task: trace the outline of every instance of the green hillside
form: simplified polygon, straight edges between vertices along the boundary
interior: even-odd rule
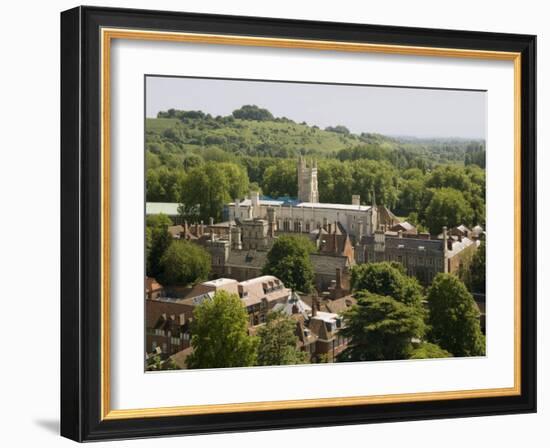
[[[303,123],[297,123],[284,117],[274,117],[268,110],[253,106],[244,106],[228,116],[212,116],[201,111],[168,110],[146,120],[147,201],[156,202],[182,202],[191,208],[184,213],[191,219],[221,219],[224,204],[236,198],[241,198],[252,189],[273,197],[286,196],[295,197],[297,193],[296,160],[300,155],[317,161],[320,201],[347,204],[353,194],[358,194],[363,201],[375,201],[388,206],[398,214],[427,227],[431,227],[424,213],[433,199],[432,208],[449,203],[454,204],[449,210],[441,209],[435,215],[459,208],[464,212],[456,221],[470,225],[484,222],[485,142],[460,139],[421,139],[409,137],[391,137],[371,133],[353,134],[344,126],[336,124],[323,129]]]
[[[481,166],[484,158],[484,142],[456,139],[428,139],[398,138],[369,133],[353,134],[343,126],[337,125],[324,129],[304,123],[297,123],[284,117],[273,117],[269,111],[253,106],[244,106],[231,115],[214,117],[199,111],[184,111],[172,110],[159,113],[157,118],[147,118],[146,123],[146,142],[149,166],[167,165],[173,167],[194,159],[221,161],[233,161],[237,158],[252,157],[296,158],[300,155],[319,158],[335,158],[341,160],[369,159],[374,160],[388,160],[399,168],[418,167],[422,169],[429,169],[440,164],[454,163],[462,165],[474,162]]]
[[[214,119],[191,120],[183,121],[173,118],[148,118],[146,124],[148,149],[155,145],[170,143],[183,153],[193,152],[199,154],[204,150],[210,148],[218,148],[235,154],[244,155],[282,157],[294,157],[299,154],[332,156],[340,150],[361,144],[361,140],[358,136],[351,134],[347,135],[339,133],[322,130],[317,127],[286,121],[257,121],[237,119],[229,120],[223,118],[218,120]]]

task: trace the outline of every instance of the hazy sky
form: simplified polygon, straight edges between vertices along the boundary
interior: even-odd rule
[[[400,136],[486,138],[486,92],[389,87],[361,86],[254,81],[220,80],[193,78],[147,77],[146,84],[146,117],[156,117],[157,113],[171,108],[183,110],[198,110],[215,115],[229,115],[234,110],[246,104],[253,104],[267,109],[276,117],[285,116],[297,122],[305,122],[323,128],[327,126],[344,125],[354,133],[369,132]]]

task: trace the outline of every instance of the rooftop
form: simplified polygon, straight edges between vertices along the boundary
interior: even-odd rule
[[[301,202],[287,198],[275,199],[268,198],[270,199],[259,199],[260,206],[291,206],[301,208],[306,208],[329,209],[335,210],[358,211],[367,211],[371,209],[371,206],[367,205],[339,204],[315,202]],[[237,205],[241,207],[248,207],[252,205],[252,199],[246,198],[241,201],[236,202],[232,202],[228,205]]]
[[[171,216],[179,215],[178,210],[180,203],[152,202],[146,202],[146,215],[165,214]]]
[[[233,279],[223,278],[218,278],[220,279],[216,279],[204,282],[202,284],[206,286],[213,286],[211,287],[219,288],[233,284],[238,284],[237,280]]]
[[[295,207],[305,208],[330,209],[338,210],[357,211],[367,211],[371,209],[371,206],[365,205],[341,204],[325,203],[315,202],[302,202],[295,205]]]

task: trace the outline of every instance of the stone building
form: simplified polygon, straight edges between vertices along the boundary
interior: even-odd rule
[[[211,254],[212,260],[212,274],[216,277],[229,277],[239,281],[243,281],[260,276],[267,259],[267,250],[257,250],[231,249],[229,240],[215,240],[210,242],[207,247]],[[344,255],[338,255],[315,253],[310,255],[314,271],[314,286],[320,291],[325,291],[339,283],[342,290],[349,291],[350,270],[354,262]]]
[[[145,349],[146,353],[151,353],[160,352],[163,357],[171,355],[188,347],[190,343],[189,325],[192,319],[192,308],[184,304],[165,298],[145,299],[145,312],[146,328]]]
[[[277,304],[286,303],[292,294],[291,290],[285,287],[283,283],[277,278],[273,276],[265,275],[238,282],[236,279],[221,278],[201,283],[195,286],[188,296],[178,302],[181,304],[193,308],[208,300],[212,300],[216,291],[225,291],[232,294],[238,295],[247,311],[249,316],[249,325],[254,326],[265,322],[267,313],[273,309]]]
[[[316,161],[312,161],[312,166],[308,168],[306,160],[302,157],[299,157],[297,172],[298,182],[298,200],[302,202],[317,203],[319,200],[317,170],[317,165]]]
[[[422,284],[429,284],[437,274],[441,272],[457,274],[467,257],[471,257],[477,248],[478,243],[471,239],[458,236],[454,238],[448,235],[445,227],[441,239],[437,238],[433,239],[427,234],[420,234],[416,236],[405,236],[402,231],[392,232],[376,231],[374,235],[363,237],[356,248],[356,263],[379,262],[386,261],[402,263],[408,275],[415,276]]]
[[[273,220],[273,228],[275,232],[309,233],[317,229],[325,227],[327,223],[338,222],[354,243],[364,235],[371,235],[381,226],[388,228],[398,222],[397,218],[385,207],[379,207],[374,203],[370,205],[361,205],[360,195],[352,195],[350,204],[319,203],[317,168],[315,161],[310,168],[302,158],[298,162],[298,198],[283,198],[279,199],[261,198],[258,192],[251,192],[249,197],[242,199],[236,199],[224,207],[224,214],[227,221],[239,221],[251,220],[256,218],[269,220],[268,212],[277,216]]]

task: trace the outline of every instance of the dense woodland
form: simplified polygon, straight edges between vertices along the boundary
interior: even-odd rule
[[[297,196],[296,158],[301,155],[318,161],[319,192],[321,202],[350,203],[352,194],[360,194],[362,202],[386,205],[398,215],[433,233],[439,233],[443,224],[450,227],[463,223],[470,226],[485,223],[485,142],[477,140],[397,138],[367,133],[353,134],[344,126],[336,124],[324,129],[273,115],[268,111],[255,106],[244,106],[228,116],[212,116],[199,111],[170,110],[159,113],[157,118],[146,119],[147,202],[178,202],[184,204],[181,210],[190,220],[214,218],[220,220],[224,204],[245,195],[253,188],[270,197]]]

